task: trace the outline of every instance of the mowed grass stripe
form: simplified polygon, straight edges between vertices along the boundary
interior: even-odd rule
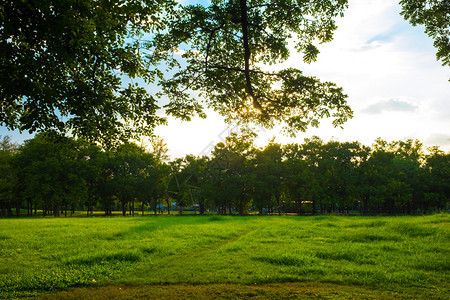
[[[196,216],[184,217],[72,218],[0,219],[0,226],[0,272],[0,298],[33,296],[74,287],[111,286],[179,285],[183,286],[231,284],[241,286],[257,286],[277,283],[308,282],[389,291],[394,295],[401,294],[408,290],[425,297],[445,297],[449,292],[450,274],[449,270],[450,214],[442,214],[433,216],[375,217],[347,217],[325,216],[309,217],[279,216],[251,217]]]

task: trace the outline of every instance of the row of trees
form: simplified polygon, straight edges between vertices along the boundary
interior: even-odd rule
[[[250,208],[261,213],[327,213],[357,210],[364,214],[373,213],[415,213],[446,209],[450,199],[450,153],[444,153],[436,147],[425,153],[423,145],[418,141],[399,141],[390,143],[378,139],[371,148],[357,143],[331,141],[327,143],[316,137],[308,139],[302,144],[281,145],[271,141],[265,148],[256,148],[253,142],[255,135],[249,131],[245,131],[240,135],[232,134],[223,142],[217,143],[210,156],[197,157],[189,155],[182,159],[165,162],[163,142],[155,143],[152,153],[132,143],[123,144],[113,150],[104,150],[93,144],[52,134],[40,134],[16,148],[6,137],[2,141],[0,155],[0,212],[2,216],[17,214],[24,208],[30,215],[42,209],[44,215],[50,214],[57,215],[85,208],[89,216],[96,209],[103,209],[106,215],[111,215],[113,210],[121,210],[124,215],[128,212],[151,210],[155,213],[163,208],[168,209],[175,203],[180,213],[187,208],[196,208],[202,215],[207,208],[221,214],[232,213],[245,214]]]
[[[82,141],[47,133],[43,133],[28,141],[18,148],[11,144],[8,139],[4,139],[0,157],[0,209],[2,215],[12,215],[15,207],[17,216],[21,208],[26,208],[29,216],[41,209],[44,215],[51,214],[57,216],[62,212],[67,215],[68,210],[72,213],[76,210],[84,207],[90,215],[95,208],[103,207],[106,215],[111,215],[113,209],[119,206],[125,216],[127,208],[134,212],[136,203],[141,203],[141,208],[162,197],[164,191],[161,181],[168,173],[168,165],[162,163],[158,155],[146,152],[143,148],[131,143],[123,144],[113,151],[104,151],[96,145]]]
[[[423,146],[419,141],[408,140],[389,143],[380,139],[376,141],[372,147],[366,147],[357,142],[342,142],[332,141],[325,143],[317,137],[306,139],[303,144],[282,145],[272,142],[262,149],[255,148],[252,142],[253,133],[245,133],[241,136],[232,135],[224,142],[216,145],[210,157],[197,158],[189,156],[180,161],[179,182],[186,182],[183,196],[196,190],[198,195],[193,202],[198,202],[201,207],[209,206],[215,207],[221,213],[236,211],[243,215],[250,208],[257,209],[261,214],[266,211],[270,213],[303,212],[317,213],[346,212],[357,209],[362,213],[425,213],[431,209],[446,209],[450,199],[450,154],[442,152],[436,147],[430,149],[426,155]]]

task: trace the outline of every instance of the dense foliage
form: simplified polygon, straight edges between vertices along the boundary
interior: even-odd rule
[[[12,129],[27,130],[31,132],[50,129],[73,133],[85,138],[108,144],[137,135],[148,134],[161,120],[155,114],[157,107],[155,98],[144,88],[148,83],[153,82],[158,72],[153,66],[159,58],[145,50],[146,41],[142,36],[164,28],[163,14],[173,6],[174,2],[170,0],[121,1],[75,0],[55,0],[23,1],[7,0],[0,3],[0,124]],[[127,84],[123,79],[137,77],[144,81],[145,85],[134,83]]]
[[[159,156],[152,154],[132,143],[126,143],[113,150],[103,150],[92,144],[52,134],[39,134],[16,149],[7,138],[3,140],[0,156],[0,215],[19,215],[21,209],[26,209],[29,215],[38,211],[56,216],[84,209],[90,215],[95,210],[103,209],[108,216],[118,209],[122,214],[149,211],[155,213],[178,209],[180,214],[185,210],[195,210],[201,214],[214,211],[220,214],[232,213],[245,214],[253,210],[261,214],[286,213],[313,214],[358,212],[362,214],[377,213],[426,213],[432,210],[448,209],[450,197],[450,153],[445,153],[436,148],[431,148],[426,153],[421,142],[412,140],[392,142],[377,140],[371,148],[356,142],[324,142],[315,136],[300,144],[281,145],[272,142],[263,148],[256,148],[253,142],[255,135],[245,130],[240,136],[234,133],[215,146],[210,156],[196,157],[189,155],[182,159],[166,162],[159,160],[165,142],[158,140],[154,149]]]
[[[282,123],[287,131],[293,133],[311,126],[317,126],[321,118],[333,116],[333,125],[339,126],[352,117],[352,112],[346,101],[347,96],[341,88],[330,82],[323,82],[314,76],[306,75],[294,66],[276,71],[270,65],[281,63],[289,58],[291,49],[295,47],[302,55],[306,64],[316,60],[319,53],[318,44],[331,41],[336,27],[334,18],[342,14],[347,5],[347,0],[320,1],[270,0],[216,0],[207,6],[198,4],[185,6],[177,10],[168,26],[167,32],[157,34],[153,42],[157,52],[181,54],[182,61],[173,60],[174,66],[178,67],[174,76],[162,82],[163,91],[171,100],[167,107],[170,114],[187,119],[194,113],[203,114],[203,103],[217,111],[228,119],[238,119],[270,127],[276,122]],[[200,92],[203,97],[203,102],[193,95],[192,91]]]
[[[336,27],[334,18],[342,14],[347,5],[347,0],[320,1],[266,0],[213,1],[209,4],[182,5],[173,0],[146,0],[142,1],[56,0],[28,1],[8,0],[0,4],[0,125],[13,129],[36,131],[57,130],[107,145],[142,135],[150,135],[154,126],[165,121],[155,112],[158,108],[154,91],[149,91],[146,86],[166,77],[160,84],[170,101],[165,106],[167,113],[186,119],[197,113],[203,116],[202,101],[192,97],[192,91],[202,91],[207,105],[227,117],[256,122],[269,127],[276,122],[286,123],[286,129],[292,133],[318,124],[320,118],[334,116],[334,125],[339,126],[353,115],[342,89],[333,83],[321,81],[313,76],[304,75],[301,70],[291,68],[275,72],[261,66],[284,62],[289,56],[288,41],[295,38],[297,50],[303,53],[305,62],[315,61],[319,52],[317,44],[331,41]],[[176,73],[164,72],[168,68]]]

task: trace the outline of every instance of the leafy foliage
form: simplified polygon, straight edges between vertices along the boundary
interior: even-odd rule
[[[142,39],[143,35],[164,28],[163,12],[173,6],[173,0],[118,1],[106,1],[44,0],[42,1],[4,1],[0,6],[0,97],[1,104],[0,123],[12,129],[35,131],[52,129],[62,132],[69,132],[89,140],[95,140],[106,145],[115,144],[119,140],[151,133],[154,126],[163,121],[155,113],[157,108],[156,101],[143,87],[132,83],[126,86],[121,82],[124,76],[131,78],[139,77],[147,83],[152,82],[158,73],[152,66],[159,58],[143,50],[146,41]]]
[[[335,126],[340,126],[353,115],[346,103],[346,97],[341,88],[330,82],[323,82],[312,76],[305,76],[301,70],[290,68],[279,71],[268,71],[267,66],[285,61],[289,56],[289,40],[294,38],[296,49],[304,53],[304,61],[308,63],[315,61],[319,52],[315,44],[330,41],[336,28],[333,18],[342,14],[347,4],[346,0],[322,1],[311,0],[305,1],[283,0],[245,0],[235,1],[212,1],[210,6],[196,5],[187,5],[177,10],[168,26],[168,32],[155,35],[153,43],[156,52],[181,54],[184,60],[181,64],[174,59],[170,64],[177,67],[174,76],[162,82],[163,90],[170,100],[166,107],[169,114],[189,120],[192,114],[204,115],[202,103],[191,95],[190,91],[198,91],[206,100],[206,105],[216,110],[228,119],[237,119],[270,127],[277,122],[282,122],[288,132],[293,133],[299,130],[304,130],[309,126],[317,126],[320,118],[333,116]]]
[[[450,65],[450,0],[401,0],[402,10],[401,14],[414,26],[419,25],[425,25],[425,33],[434,40],[434,45],[437,50],[436,56],[438,60],[441,60],[443,65]]]
[[[324,142],[318,137],[309,138],[302,144],[280,145],[272,142],[263,148],[257,148],[253,143],[254,133],[246,129],[241,134],[233,133],[222,142],[217,143],[210,156],[195,157],[191,155],[164,163],[157,157],[158,147],[153,154],[132,143],[124,144],[113,150],[102,150],[97,146],[83,141],[66,138],[50,134],[40,134],[20,147],[18,152],[7,150],[0,150],[0,207],[2,215],[13,215],[12,208],[19,215],[20,209],[26,207],[30,216],[33,210],[42,209],[44,213],[57,215],[62,211],[84,209],[91,215],[101,207],[107,215],[112,215],[114,210],[120,210],[124,216],[128,209],[130,214],[152,210],[155,214],[171,210],[174,204],[181,214],[186,209],[204,214],[215,210],[218,214],[246,214],[251,210],[264,214],[285,213],[314,214],[358,212],[362,214],[393,213],[412,214],[444,210],[448,207],[450,198],[450,181],[449,154],[432,147],[427,154],[420,142],[411,140],[390,142],[378,139],[372,147],[366,147],[357,142]]]

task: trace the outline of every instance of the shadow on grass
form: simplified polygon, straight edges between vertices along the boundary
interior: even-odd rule
[[[137,262],[141,260],[141,256],[135,253],[127,252],[120,252],[111,254],[103,255],[99,255],[91,257],[75,259],[68,262],[68,265],[79,265],[90,266],[94,265],[107,263],[112,262]]]
[[[280,266],[292,266],[299,267],[303,266],[310,265],[315,261],[313,258],[309,257],[299,257],[283,255],[281,255],[276,257],[272,256],[262,256],[253,258],[253,260]]]

